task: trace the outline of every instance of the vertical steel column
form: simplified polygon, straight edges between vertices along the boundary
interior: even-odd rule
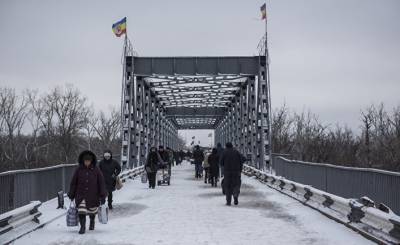
[[[137,77],[137,94],[136,99],[137,99],[136,103],[137,111],[137,125],[136,125],[138,130],[137,141],[139,145],[138,146],[138,166],[142,165],[144,161],[144,154],[146,141],[145,136],[146,138],[145,131],[145,126],[144,128],[145,121],[144,117],[145,111],[144,98],[145,94],[144,87],[144,81],[142,77]]]
[[[259,170],[260,169],[264,169],[264,164],[262,160],[261,153],[262,144],[261,139],[262,132],[261,125],[261,115],[260,94],[260,76],[256,76],[256,104],[255,117],[256,121],[255,126],[255,135],[254,139],[255,141],[255,152],[256,162]]]
[[[142,153],[143,161],[142,159],[144,165],[146,160],[146,159],[149,149],[151,134],[150,129],[151,129],[150,125],[151,101],[150,92],[149,88],[145,83],[144,86],[144,94],[143,98],[144,112],[143,118],[144,136],[145,136],[144,141],[144,145]]]
[[[248,104],[249,112],[248,110],[249,117],[249,121],[248,129],[249,127],[248,138],[248,146],[250,151],[251,157],[251,163],[252,165],[257,167],[258,169],[258,166],[256,162],[256,156],[255,152],[256,144],[255,140],[256,136],[256,126],[255,128],[256,122],[256,94],[255,77],[251,77],[250,79],[249,77],[248,88]]]
[[[246,87],[244,91],[244,95],[243,102],[244,112],[242,120],[243,124],[244,140],[244,149],[246,153],[246,157],[248,158],[250,157],[251,158],[251,148],[249,144],[250,136],[250,132],[249,127],[250,129],[249,121],[250,113],[249,102],[249,98],[250,90],[249,79],[247,79],[247,82]],[[252,164],[251,160],[250,160],[249,164]]]
[[[160,114],[160,145],[164,146],[165,148],[165,133],[166,135],[165,128],[165,123],[164,112],[164,108],[161,107]]]
[[[165,123],[166,129],[165,127],[166,133],[166,138],[165,142],[166,141],[165,145],[166,147],[170,147],[170,127],[169,120],[167,119],[165,119]]]
[[[240,113],[239,122],[241,130],[240,135],[240,143],[241,153],[247,157],[247,121],[246,119],[248,115],[247,114],[247,95],[246,97],[247,91],[247,80],[246,82],[246,86],[240,88]]]
[[[262,62],[260,62],[259,69],[259,87],[258,92],[260,112],[259,118],[260,122],[260,151],[261,161],[263,166],[261,167],[265,170],[266,166],[271,167],[271,154],[272,152],[270,138],[271,140],[271,127],[270,129],[271,124],[270,97],[267,78],[268,78],[268,71],[265,66],[262,65]]]
[[[235,106],[235,100],[233,99],[231,106],[230,124],[231,133],[231,137],[230,142],[234,145],[232,146],[236,147],[235,142],[236,125],[235,124],[236,115]]]
[[[231,107],[229,107],[228,110],[226,121],[226,142],[230,142],[231,125],[230,123],[231,113]]]
[[[234,123],[235,135],[234,144],[238,151],[241,152],[240,138],[241,136],[241,126],[240,122],[241,114],[240,116],[241,111],[240,98],[240,89],[235,95],[235,118]]]
[[[219,143],[219,123],[216,128],[214,130],[214,145],[216,148],[217,143]]]
[[[133,92],[134,84],[134,76],[133,74],[134,70],[133,63],[134,56],[129,57],[125,57],[123,68],[122,96],[121,101],[121,128],[122,126],[121,135],[122,144],[121,149],[121,164],[123,168],[129,168],[133,162],[131,152],[133,147],[130,145],[134,142],[132,138],[134,127],[131,125],[134,120],[134,115],[131,109],[134,104],[134,96]]]
[[[137,78],[135,75],[134,77],[131,88],[131,105],[130,110],[132,115],[130,123],[131,132],[130,137],[131,137],[130,144],[130,148],[129,153],[131,161],[129,164],[130,169],[131,168],[136,167],[138,164],[138,148],[139,150],[137,141],[139,133],[138,126],[137,102]]]
[[[154,146],[158,148],[158,147],[160,144],[160,129],[159,131],[160,125],[160,121],[159,123],[160,117],[160,104],[158,100],[156,98],[155,105],[155,110],[154,108],[155,113],[155,117],[154,130],[155,133],[154,138],[155,136],[154,143],[153,147]]]
[[[150,118],[149,125],[149,139],[147,152],[149,152],[150,148],[155,145],[155,139],[156,129],[155,125],[156,111],[156,99],[154,95],[150,93],[150,106],[149,110],[150,110],[149,114]]]

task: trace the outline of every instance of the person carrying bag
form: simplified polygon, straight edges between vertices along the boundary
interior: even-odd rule
[[[68,227],[73,227],[78,226],[78,209],[77,209],[75,204],[72,200],[70,203],[70,207],[68,209],[66,216],[66,223]]]

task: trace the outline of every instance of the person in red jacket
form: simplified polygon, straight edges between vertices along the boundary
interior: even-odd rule
[[[68,196],[71,200],[71,201],[75,199],[75,203],[78,208],[78,211],[80,226],[79,234],[84,234],[86,227],[86,215],[89,215],[90,221],[89,230],[94,230],[95,222],[95,216],[98,210],[99,205],[105,203],[105,197],[107,196],[104,178],[100,169],[96,166],[97,160],[95,154],[90,151],[83,151],[79,156],[78,160],[79,164],[78,168],[76,169],[71,181]]]

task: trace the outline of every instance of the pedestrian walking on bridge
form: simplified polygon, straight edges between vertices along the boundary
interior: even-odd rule
[[[208,160],[208,158],[210,154],[210,152],[206,152],[205,155],[204,160],[202,166],[204,170],[204,183],[209,183],[211,182],[210,175],[210,166]]]
[[[157,151],[156,147],[151,147],[147,157],[147,160],[145,166],[145,170],[148,176],[149,188],[155,189],[156,177],[157,171],[159,167],[159,163],[160,157]]]
[[[233,196],[235,205],[238,205],[238,200],[240,192],[241,182],[241,174],[243,166],[245,159],[243,155],[239,153],[235,148],[234,150],[232,143],[228,142],[226,145],[226,148],[222,154],[220,161],[220,163],[224,170],[224,185],[226,197],[226,205],[231,206],[232,195]]]
[[[216,148],[213,148],[211,153],[208,157],[208,161],[209,165],[210,175],[211,185],[214,187],[218,186],[217,185],[218,180],[219,176],[219,156]]]
[[[201,150],[199,145],[196,145],[194,150],[193,152],[193,156],[195,167],[195,178],[197,179],[202,177],[202,163],[204,159],[204,154],[202,150]]]
[[[71,181],[68,196],[72,202],[75,198],[75,203],[78,208],[78,211],[80,227],[79,234],[84,234],[86,227],[86,215],[89,215],[90,221],[89,230],[94,230],[95,224],[95,216],[97,213],[99,205],[105,203],[106,192],[104,178],[102,172],[96,165],[97,161],[94,153],[90,151],[83,151],[79,156],[78,160],[79,164],[78,168],[76,169]]]
[[[99,164],[100,170],[101,170],[104,177],[106,187],[108,194],[108,205],[109,209],[113,209],[112,203],[113,201],[113,193],[116,189],[116,186],[117,178],[121,171],[121,167],[119,163],[115,160],[112,158],[112,154],[111,150],[105,150],[103,156],[103,160],[101,160]]]

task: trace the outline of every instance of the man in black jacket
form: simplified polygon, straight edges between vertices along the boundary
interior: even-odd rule
[[[232,143],[228,142],[226,145],[226,149],[223,152],[220,161],[221,166],[224,168],[224,185],[226,197],[226,205],[230,206],[231,204],[232,194],[234,198],[234,204],[238,206],[238,198],[240,193],[241,179],[241,173],[245,159],[243,155],[242,155],[235,149],[233,147]]]
[[[112,159],[112,152],[109,150],[105,150],[103,156],[103,160],[99,162],[99,167],[103,174],[106,187],[108,194],[108,205],[109,209],[113,208],[112,204],[113,200],[113,197],[112,192],[115,191],[116,187],[116,180],[121,171],[121,167],[119,163],[116,160]]]
[[[193,157],[195,165],[195,178],[201,178],[202,176],[202,163],[204,159],[204,154],[202,150],[201,150],[199,145],[196,145],[194,150],[193,153]]]

